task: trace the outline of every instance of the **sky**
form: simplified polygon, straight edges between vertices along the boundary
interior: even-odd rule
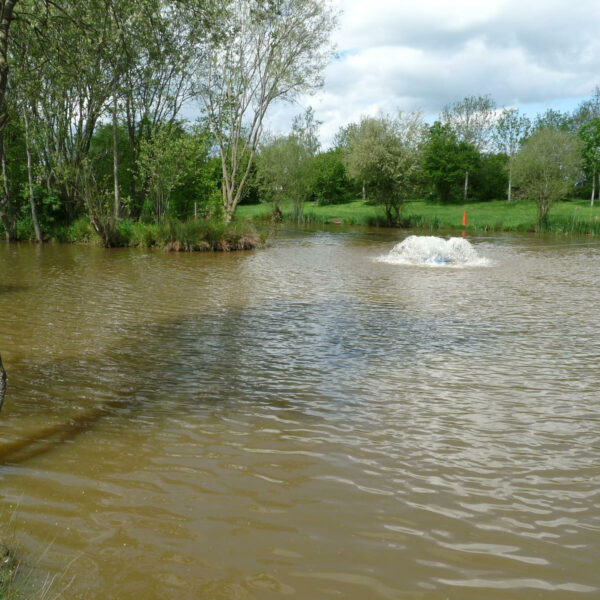
[[[323,87],[313,95],[299,97],[295,103],[274,106],[268,117],[267,127],[277,133],[289,131],[293,116],[312,106],[319,121],[322,146],[327,148],[340,127],[359,120],[361,116],[401,110],[421,110],[429,123],[437,118],[443,106],[473,95],[490,95],[499,107],[516,107],[532,117],[548,108],[569,112],[591,95],[600,83],[600,0],[374,0],[331,0],[336,9],[341,11],[338,29],[332,34],[338,53],[325,70]]]

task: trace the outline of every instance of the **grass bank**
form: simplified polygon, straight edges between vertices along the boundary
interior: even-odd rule
[[[265,245],[265,236],[259,233],[251,221],[237,220],[231,224],[202,220],[182,221],[171,219],[159,224],[153,223],[148,224],[124,219],[119,222],[112,246],[126,247],[161,248],[170,251],[224,251],[256,249]],[[102,241],[87,218],[81,218],[69,225],[56,229],[51,236],[52,241],[71,243],[85,243],[102,245]]]
[[[532,202],[516,202],[496,201],[472,203],[456,205],[442,205],[419,201],[405,203],[402,213],[401,227],[429,230],[448,229],[463,229],[462,222],[463,212],[467,213],[467,225],[465,229],[472,231],[535,231],[537,224],[536,205]],[[305,203],[304,222],[376,226],[386,226],[387,222],[382,208],[359,200],[344,204],[319,206],[312,203]],[[600,235],[600,206],[590,207],[588,200],[571,200],[558,203],[551,208],[548,231],[560,234],[583,234]],[[240,206],[237,213],[239,218],[267,220],[273,211],[271,205],[263,204],[250,206]],[[284,220],[292,220],[291,206],[281,205]]]

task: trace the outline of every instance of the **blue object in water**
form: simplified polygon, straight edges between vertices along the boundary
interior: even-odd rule
[[[450,258],[433,258],[434,262],[437,263],[441,264],[442,263],[448,263],[452,262],[452,259]]]

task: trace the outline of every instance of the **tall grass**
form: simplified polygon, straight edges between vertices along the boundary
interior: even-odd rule
[[[265,242],[264,236],[260,235],[252,223],[245,221],[237,221],[228,225],[218,221],[196,220],[182,221],[175,219],[169,219],[161,223],[145,223],[124,219],[119,222],[114,245],[150,248],[157,247],[172,251],[217,251],[244,250],[262,247]],[[63,242],[101,244],[100,239],[87,219],[81,218],[69,226],[57,229],[52,237],[56,242]]]

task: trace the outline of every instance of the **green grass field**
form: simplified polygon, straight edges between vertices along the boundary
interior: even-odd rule
[[[513,202],[497,201],[451,205],[441,205],[417,201],[405,203],[402,213],[402,225],[406,227],[429,230],[446,229],[462,229],[463,211],[467,216],[467,230],[476,231],[535,231],[537,222],[536,205],[532,202]],[[343,204],[322,206],[306,203],[304,209],[304,221],[311,222],[384,226],[386,221],[383,208],[359,201]],[[591,207],[588,200],[571,200],[558,203],[551,208],[548,231],[556,233],[600,234],[600,206]],[[236,213],[236,219],[268,219],[273,207],[267,204],[239,206]],[[291,206],[282,203],[281,209],[285,220],[291,219]]]

